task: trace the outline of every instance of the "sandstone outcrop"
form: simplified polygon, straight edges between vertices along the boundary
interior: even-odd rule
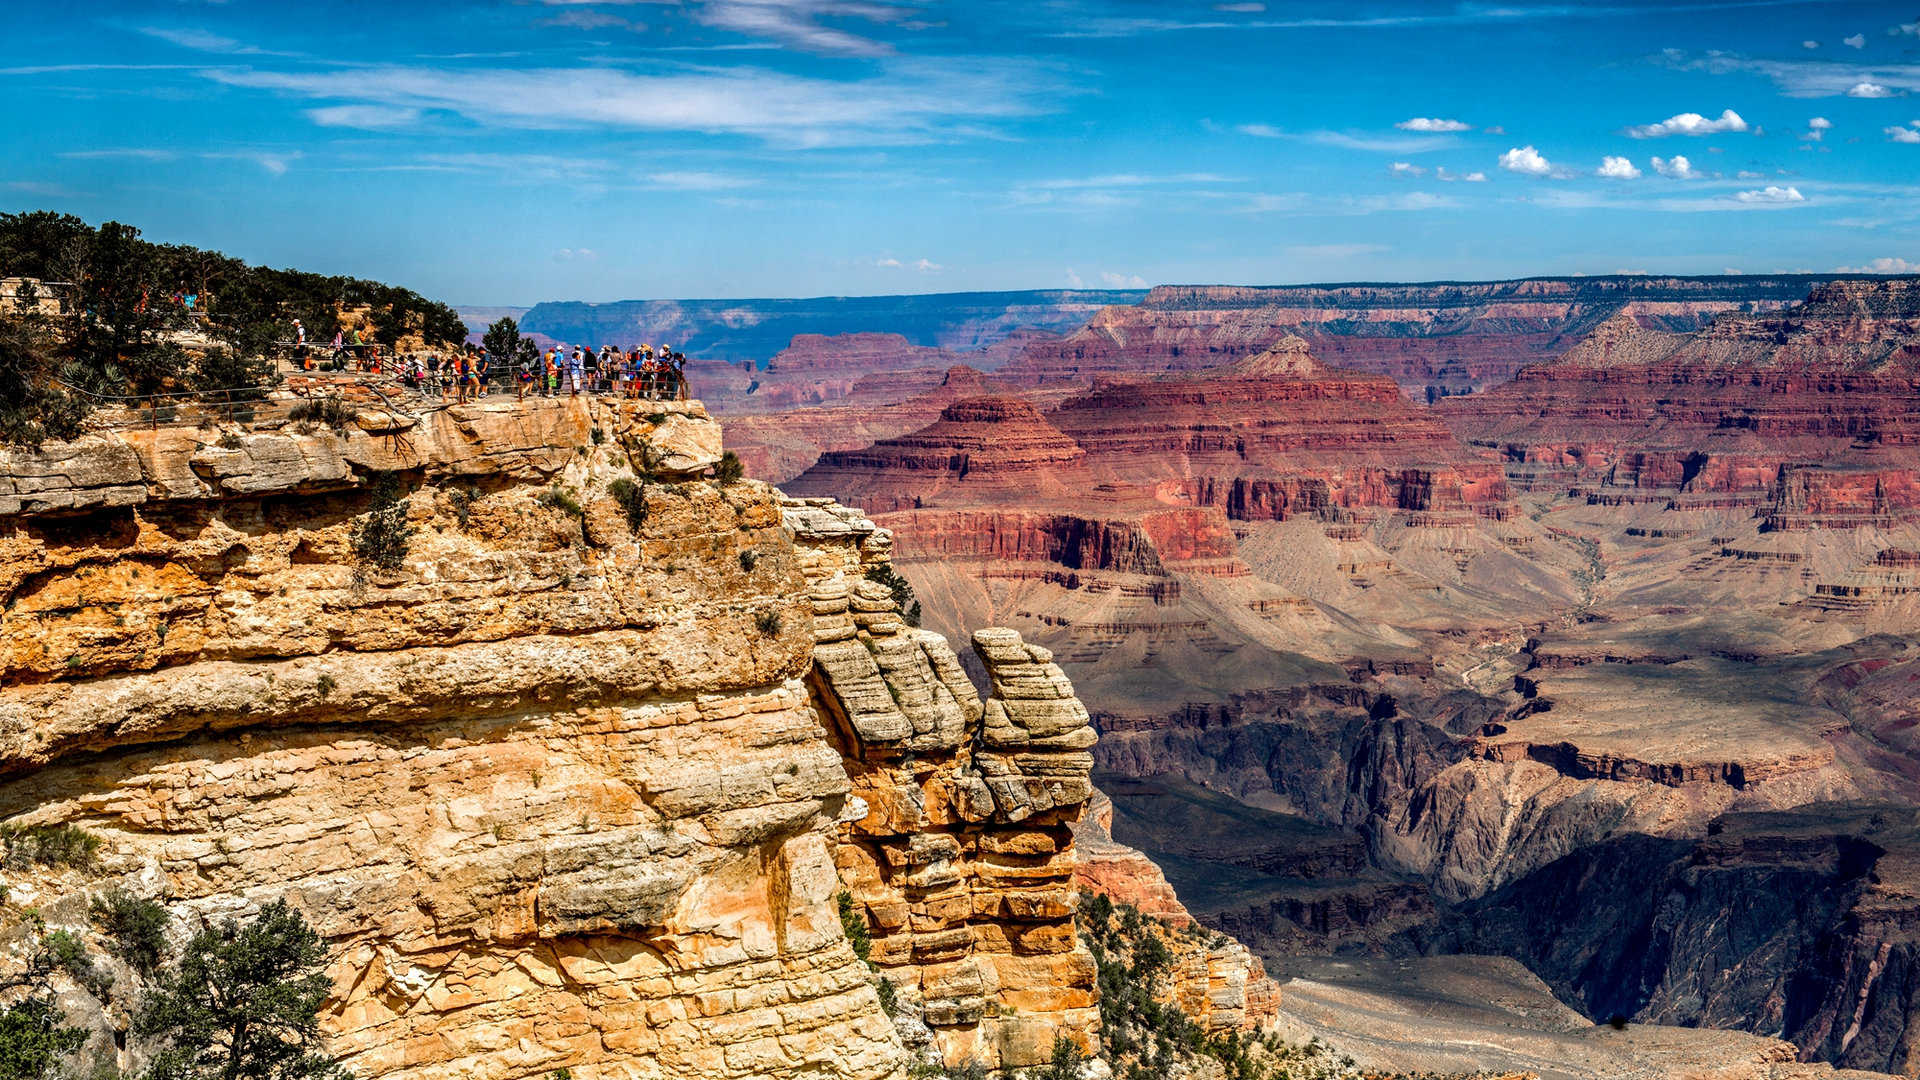
[[[788,503],[787,525],[799,542],[814,616],[817,661],[810,680],[843,752],[859,814],[849,811],[835,852],[842,878],[874,927],[873,958],[881,973],[919,1003],[947,1061],[1026,1066],[1047,1062],[1056,1036],[1066,1034],[1091,1051],[1099,1035],[1092,959],[1073,932],[1073,825],[1090,797],[1092,727],[1071,686],[1046,651],[1026,644],[1011,630],[980,630],[972,641],[989,681],[989,696],[980,699],[942,636],[905,625],[886,587],[868,579],[867,571],[888,568],[892,536],[853,511],[817,501]]]
[[[902,1078],[913,1057],[842,929],[835,896],[850,885],[873,903],[881,968],[926,1005],[943,1049],[996,1067],[1044,1058],[1057,1032],[1092,1038],[1093,977],[1072,933],[1071,824],[1087,798],[1092,732],[1063,675],[1009,630],[977,637],[995,691],[982,704],[942,639],[907,627],[861,567],[885,564],[884,536],[863,523],[837,538],[789,525],[796,516],[859,522],[851,512],[787,506],[765,485],[701,480],[721,441],[702,405],[578,399],[365,410],[342,430],[292,420],[270,403],[247,425],[110,421],[79,442],[8,452],[0,517],[0,813],[11,826],[78,825],[105,841],[91,872],[0,871],[13,901],[88,936],[87,899],[113,886],[162,902],[181,927],[288,897],[328,942],[334,990],[323,1017],[332,1047],[358,1076],[398,1078],[584,1076]],[[94,1050],[132,1065],[124,1008],[77,1007],[90,994],[60,977],[61,996],[96,1027]],[[384,505],[413,531],[382,557],[362,528]],[[879,668],[852,676],[836,644]]]

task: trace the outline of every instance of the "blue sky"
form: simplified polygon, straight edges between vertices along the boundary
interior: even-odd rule
[[[1558,273],[1920,269],[1920,24],[1914,4],[1749,0],[1459,3],[1136,2],[1132,0],[522,0],[470,3],[181,1],[14,5],[1,70],[0,209],[47,207],[140,224],[152,238],[216,247],[249,260],[394,280],[457,304],[522,304],[544,299],[852,294],[1189,282],[1466,279]]]

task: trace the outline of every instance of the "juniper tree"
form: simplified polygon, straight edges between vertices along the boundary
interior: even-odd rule
[[[199,932],[187,944],[178,963],[159,979],[136,1020],[136,1031],[161,1041],[149,1074],[151,1080],[350,1080],[350,1074],[335,1063],[322,1044],[317,1016],[331,986],[322,969],[327,957],[319,937],[283,899],[268,904],[254,921],[244,924],[229,919]]]

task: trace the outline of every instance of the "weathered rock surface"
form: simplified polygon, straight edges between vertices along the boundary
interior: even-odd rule
[[[10,501],[0,519],[0,817],[12,825],[78,824],[106,842],[94,873],[0,870],[14,903],[39,906],[52,923],[89,936],[86,898],[115,885],[163,902],[181,928],[287,896],[327,940],[335,991],[323,1017],[333,1049],[361,1077],[701,1077],[902,1078],[911,1055],[834,910],[843,878],[874,906],[881,967],[925,1003],[944,1050],[994,1066],[1042,1061],[1061,1030],[1086,1042],[1096,1032],[1091,965],[1072,935],[1071,825],[1089,794],[1091,728],[1063,675],[1009,630],[978,636],[994,689],[984,706],[942,638],[907,626],[862,569],[886,563],[885,534],[849,510],[785,505],[764,485],[697,479],[718,454],[719,431],[699,403],[630,403],[580,399],[395,411],[338,432],[260,417],[251,428],[125,427],[9,458]],[[382,491],[400,495],[412,534],[390,568],[374,562],[357,531]],[[97,1049],[132,1065],[124,1014],[59,976],[71,1012],[99,1026]],[[625,504],[609,491],[621,479],[636,485]]]
[[[1090,796],[1093,730],[1069,683],[1046,651],[1026,644],[1011,630],[981,630],[972,639],[991,688],[983,701],[942,637],[905,625],[888,590],[865,575],[889,565],[891,536],[856,512],[821,501],[796,501],[787,504],[787,525],[799,543],[813,614],[817,661],[810,679],[846,761],[856,807],[844,821],[835,855],[843,879],[874,927],[873,960],[920,1007],[948,1059],[1023,1067],[1048,1061],[1056,1035],[1066,1035],[1090,1050],[1097,1044],[1098,1023],[1092,958],[1073,931],[1073,832]]]

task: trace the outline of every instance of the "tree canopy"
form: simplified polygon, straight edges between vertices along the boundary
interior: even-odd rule
[[[363,319],[378,341],[389,346],[415,333],[432,345],[464,340],[467,330],[453,309],[407,289],[362,279],[252,266],[221,253],[183,245],[150,243],[131,225],[109,221],[96,228],[73,215],[34,211],[0,215],[0,277],[25,277],[47,283],[44,295],[61,300],[61,315],[43,315],[17,300],[11,313],[0,312],[0,441],[32,443],[75,435],[92,397],[173,390],[229,389],[259,385],[272,377],[272,366],[255,360],[294,336],[293,320],[303,323],[309,342],[322,342]],[[197,331],[217,344],[191,353],[176,342],[178,331]]]

